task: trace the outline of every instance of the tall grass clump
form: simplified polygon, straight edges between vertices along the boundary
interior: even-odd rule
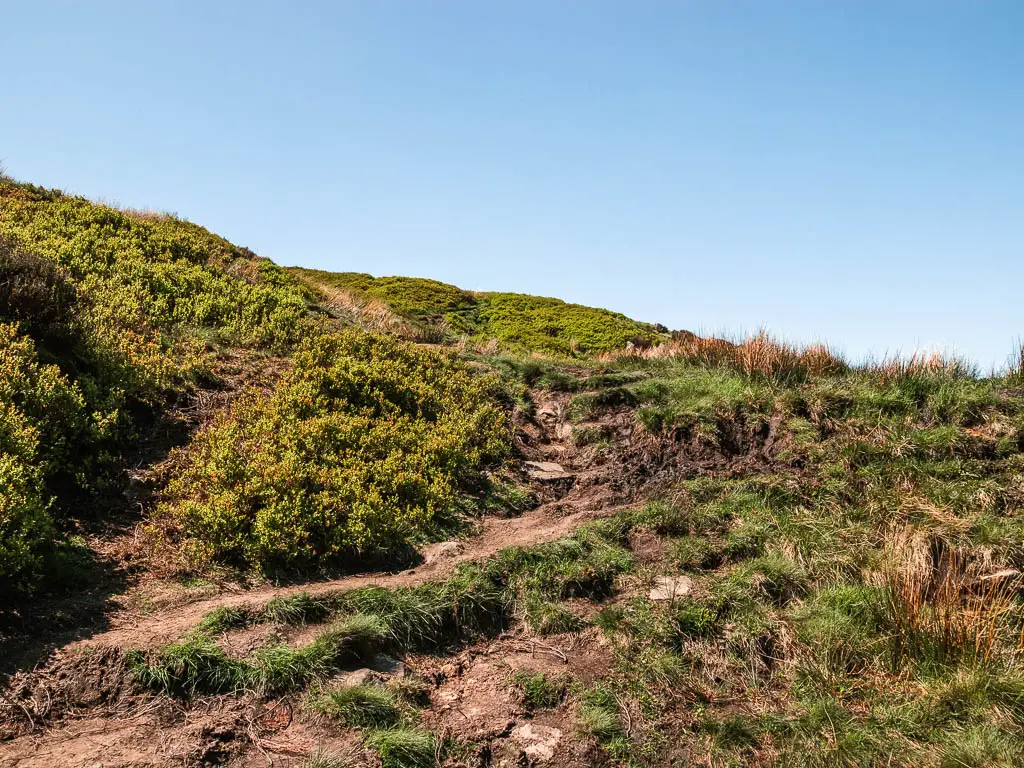
[[[748,376],[781,383],[799,383],[811,377],[842,374],[850,371],[850,366],[843,358],[823,344],[814,344],[802,347],[778,340],[763,330],[743,341],[733,342],[726,339],[685,334],[674,340],[648,348],[636,347],[606,354],[603,359],[609,360],[635,358],[643,360],[674,360],[709,369],[723,368]]]
[[[985,663],[992,661],[1005,646],[1019,650],[1024,637],[1011,619],[1020,619],[1014,579],[994,577],[980,562],[975,553],[951,546],[937,539],[906,538],[895,543],[885,569],[888,603],[887,610],[892,632],[892,666],[897,670],[906,663],[923,661]]]
[[[309,644],[298,648],[280,644],[261,647],[244,659],[229,658],[207,630],[201,629],[182,640],[152,653],[132,652],[128,657],[137,680],[147,687],[183,697],[193,697],[200,694],[220,694],[251,690],[260,695],[278,694],[301,689],[312,681],[324,678],[342,666],[366,660],[387,642],[383,625],[378,617],[356,614],[340,618],[324,630]]]
[[[482,486],[481,470],[505,456],[511,440],[505,413],[491,396],[492,382],[445,355],[386,337],[352,331],[316,337],[303,344],[294,359],[294,366],[269,397],[252,389],[195,438],[186,455],[185,467],[170,487],[166,511],[177,526],[187,554],[198,564],[218,562],[244,568],[265,570],[305,568],[344,557],[388,549],[410,542],[452,519],[461,494]]]

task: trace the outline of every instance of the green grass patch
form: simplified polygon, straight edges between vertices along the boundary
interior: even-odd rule
[[[372,731],[366,737],[366,744],[378,757],[383,768],[434,768],[438,763],[438,744],[433,734],[426,730],[407,728],[392,728]]]
[[[349,727],[366,728],[382,728],[397,725],[401,718],[401,711],[394,693],[386,688],[370,685],[356,685],[331,690],[315,701],[315,708]]]
[[[513,673],[510,677],[511,684],[517,689],[526,709],[531,712],[554,708],[560,705],[568,695],[569,687],[569,678],[563,676],[552,679],[543,673],[520,670]]]

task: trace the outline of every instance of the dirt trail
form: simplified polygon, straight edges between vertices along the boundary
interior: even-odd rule
[[[208,612],[220,606],[260,605],[275,597],[302,592],[320,594],[367,586],[399,587],[443,579],[461,563],[484,559],[504,548],[542,543],[569,535],[583,523],[628,507],[637,501],[640,482],[624,469],[621,452],[632,444],[634,422],[623,414],[607,414],[596,423],[614,446],[611,451],[575,447],[567,417],[568,395],[553,395],[539,402],[533,418],[518,420],[516,437],[517,471],[542,503],[517,517],[489,517],[482,520],[473,535],[465,540],[444,542],[425,547],[421,564],[403,571],[360,574],[332,580],[217,594],[185,603],[163,605],[147,615],[123,609],[109,616],[109,629],[57,649],[39,673],[21,673],[25,685],[39,674],[45,691],[47,681],[86,676],[102,690],[104,683],[93,680],[102,668],[114,691],[125,673],[121,649],[149,649],[180,638],[195,627]],[[72,705],[65,714],[46,715],[26,729],[26,723],[15,724],[17,736],[0,744],[0,766],[31,768],[55,765],[89,768],[96,766],[150,766],[222,764],[222,759],[236,766],[267,765],[267,753],[260,744],[276,753],[275,764],[298,765],[298,759],[326,735],[305,731],[318,726],[290,719],[284,727],[294,745],[276,747],[254,736],[253,701],[218,696],[197,708],[180,710],[180,705],[165,697],[132,698],[127,707],[114,698],[108,701],[100,697],[92,704]],[[246,745],[228,748],[241,733],[248,733]],[[590,647],[581,658],[603,653],[602,649]],[[536,664],[534,652],[518,654]],[[12,707],[0,707],[16,719]]]
[[[479,534],[465,542],[444,542],[428,546],[423,552],[425,559],[423,564],[400,572],[362,574],[326,581],[279,587],[265,587],[238,593],[224,594],[165,609],[148,616],[114,616],[112,629],[68,646],[69,650],[91,647],[151,648],[179,638],[194,627],[209,611],[222,606],[259,605],[273,598],[302,592],[314,595],[368,586],[394,587],[409,586],[442,579],[460,563],[482,559],[507,547],[547,542],[569,534],[582,523],[626,507],[615,506],[586,509],[565,514],[566,503],[553,501],[517,518],[485,520]]]
[[[535,418],[518,425],[516,446],[523,460],[524,475],[544,502],[517,517],[484,518],[471,538],[428,545],[422,552],[423,563],[399,572],[376,572],[301,584],[224,593],[182,604],[164,606],[149,615],[123,611],[110,616],[110,629],[73,643],[58,652],[111,647],[148,649],[177,639],[189,631],[210,611],[221,606],[260,605],[274,598],[302,592],[313,595],[368,586],[394,587],[415,585],[444,578],[461,563],[483,559],[507,547],[542,543],[565,536],[587,521],[627,507],[630,499],[624,484],[618,481],[621,468],[613,461],[594,462],[594,451],[577,451],[571,443],[571,428],[566,419],[568,395],[547,398],[538,404]],[[565,472],[543,470],[548,463],[559,465]],[[609,428],[623,429],[609,417]]]

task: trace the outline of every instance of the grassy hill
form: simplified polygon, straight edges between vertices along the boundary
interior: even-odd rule
[[[963,361],[923,356],[855,366],[821,346],[793,347],[761,335],[736,343],[665,332],[611,312],[517,294],[473,293],[430,280],[282,268],[195,225],[169,216],[125,211],[5,179],[0,181],[0,662],[0,763],[29,764],[40,755],[78,755],[80,764],[145,765],[265,763],[267,756],[303,768],[515,765],[676,766],[1015,766],[1024,757],[1024,366],[986,377]]]
[[[274,356],[297,363],[269,404],[253,387],[181,456],[183,474],[173,487],[183,498],[174,511],[187,525],[181,539],[219,542],[224,553],[252,552],[233,530],[256,528],[285,553],[241,557],[243,565],[298,556],[299,551],[346,552],[412,537],[456,502],[457,491],[480,462],[503,451],[493,443],[475,459],[466,457],[503,425],[468,406],[484,396],[461,365],[437,353],[414,351],[402,343],[373,345],[341,335],[326,319],[315,294],[285,270],[190,223],[165,215],[123,211],[10,180],[0,180],[0,447],[0,581],[4,594],[29,591],[42,581],[58,579],[67,543],[59,531],[92,507],[102,518],[127,481],[126,468],[136,462],[157,422],[186,405],[197,388],[222,388],[227,370],[220,361],[229,350],[242,360]],[[243,491],[233,479],[218,496],[210,493],[238,463],[222,453],[237,452],[241,431],[268,429],[282,444],[267,450],[267,460],[285,471],[289,461],[278,454],[313,440],[318,451],[348,450],[354,465],[348,476],[309,478],[305,495],[281,507],[267,489]],[[325,539],[325,523],[313,520],[330,492],[357,506],[374,502],[374,509],[354,514],[347,535],[336,525]],[[324,344],[347,354],[342,368],[321,369]],[[275,420],[298,417],[305,429],[282,434]],[[402,456],[414,465],[419,476],[400,480]],[[455,437],[462,424],[481,429],[471,438]],[[398,423],[403,423],[403,440],[385,443]],[[286,535],[283,528],[306,516],[310,522]],[[349,408],[351,422],[338,424],[338,409]],[[222,504],[236,505],[226,521]]]
[[[422,328],[434,329],[438,338],[466,336],[476,341],[495,340],[508,349],[565,356],[603,352],[620,349],[629,344],[647,346],[666,339],[665,329],[633,320],[621,314],[602,309],[567,303],[558,299],[511,293],[471,292],[433,280],[403,277],[375,277],[362,273],[336,273],[294,267],[289,270],[315,288],[346,292],[357,302],[380,301],[397,314]]]

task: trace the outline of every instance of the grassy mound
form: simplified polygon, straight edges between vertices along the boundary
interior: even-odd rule
[[[465,492],[479,486],[481,469],[505,455],[511,439],[505,415],[492,396],[493,381],[476,375],[451,357],[390,338],[353,331],[316,337],[301,347],[294,359],[294,367],[269,398],[253,389],[192,442],[184,470],[171,485],[168,512],[179,524],[187,548],[200,563],[221,562],[248,568],[274,569],[306,566],[352,554],[384,549],[411,541],[444,520]]]
[[[472,293],[438,281],[417,278],[391,277],[376,278],[364,273],[336,273],[292,267],[292,272],[312,285],[342,290],[363,301],[380,301],[402,316],[445,335],[465,335],[480,341],[494,340],[511,349],[564,356],[595,353],[623,348],[629,343],[645,346],[664,337],[655,327],[607,310],[568,303],[557,299],[510,293]]]

